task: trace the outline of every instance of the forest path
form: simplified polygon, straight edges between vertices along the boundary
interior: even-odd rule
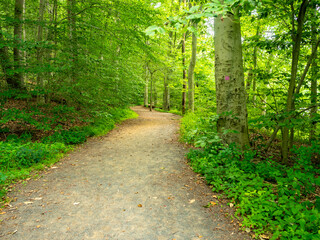
[[[117,240],[175,240],[208,239],[234,240],[251,239],[246,235],[241,233],[223,217],[217,205],[210,208],[202,208],[210,201],[216,201],[210,189],[186,164],[184,157],[186,150],[177,142],[178,121],[179,117],[168,113],[151,112],[147,109],[142,107],[132,108],[140,115],[138,119],[127,120],[104,137],[91,139],[81,147],[36,179],[29,180],[26,184],[19,184],[10,196],[17,200],[11,203],[11,208],[4,209],[5,214],[0,215],[0,239],[43,240],[76,240],[80,239]]]

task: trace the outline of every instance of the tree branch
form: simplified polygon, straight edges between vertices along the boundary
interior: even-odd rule
[[[271,144],[274,140],[277,134],[281,127],[281,123],[282,123],[286,120],[289,120],[299,115],[304,112],[309,110],[317,106],[320,106],[320,103],[313,105],[301,110],[302,111],[297,112],[293,115],[291,115],[287,117],[280,123],[278,124],[273,133],[268,141],[266,146],[264,150],[267,151],[271,145]]]
[[[98,6],[96,4],[98,3],[94,3],[89,6],[90,7],[85,8],[79,12],[77,13],[71,14],[72,17],[79,15],[89,9]],[[69,18],[67,17],[63,18],[57,23],[60,23],[65,20]]]
[[[309,58],[306,66],[305,67],[304,71],[299,81],[298,85],[296,89],[295,94],[299,94],[301,87],[306,76],[311,65],[312,61],[316,55],[318,46],[319,46],[320,41],[320,37],[319,37],[314,48],[313,50],[312,48],[312,53]]]

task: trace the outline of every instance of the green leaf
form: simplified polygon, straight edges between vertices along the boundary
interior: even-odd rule
[[[278,210],[274,212],[273,215],[276,216],[282,215],[283,211],[282,210]]]

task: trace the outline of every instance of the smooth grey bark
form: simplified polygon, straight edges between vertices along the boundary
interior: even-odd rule
[[[240,24],[240,20],[234,18],[233,14],[228,14],[224,19],[221,15],[214,19],[214,31],[215,53],[215,76],[216,88],[217,110],[219,117],[217,124],[217,129],[224,143],[229,144],[234,143],[243,149],[245,146],[249,146],[249,142],[247,116],[246,95],[244,83],[244,77],[242,53],[241,35]]]
[[[195,91],[194,76],[194,70],[196,65],[197,53],[197,37],[196,33],[193,32],[192,35],[192,55],[190,61],[188,72],[188,110],[192,112],[194,112],[194,95]],[[195,30],[196,29],[198,24],[195,22],[192,24]]]
[[[288,91],[286,106],[285,110],[286,114],[291,114],[295,107],[294,104],[294,94],[296,86],[296,80],[300,53],[300,49],[304,20],[306,12],[310,0],[303,0],[300,6],[297,22],[298,23],[296,33],[295,32],[295,18],[293,4],[293,2],[291,6],[292,10],[292,40],[294,44],[293,46],[292,53],[291,70],[291,74]],[[284,126],[282,130],[282,146],[281,150],[283,163],[287,163],[288,161],[289,146],[293,139],[293,134],[289,139],[289,127]]]
[[[13,81],[9,84],[14,88],[19,89],[23,89],[23,78],[22,67],[23,55],[21,49],[20,51],[22,41],[23,27],[23,14],[24,0],[16,0],[15,3],[15,7],[14,16],[15,20],[14,25],[14,47],[13,51],[14,61],[14,69],[15,71],[12,80]]]

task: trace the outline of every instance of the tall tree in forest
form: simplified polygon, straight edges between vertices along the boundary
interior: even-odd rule
[[[45,8],[46,1],[44,0],[40,0],[39,5],[39,11],[38,34],[37,38],[39,45],[43,40],[43,24]],[[42,47],[38,47],[37,50],[37,60],[39,68],[40,68],[43,63],[43,49]],[[37,82],[38,86],[43,89],[44,87],[44,80],[41,71],[39,71],[37,77]],[[42,98],[38,99],[42,102],[44,101],[44,98]]]
[[[199,20],[193,20],[192,22],[192,26],[194,31],[192,33],[192,53],[188,70],[188,110],[192,112],[194,112],[194,91],[195,86],[194,81],[194,70],[196,65],[197,51],[197,33],[195,32],[197,29],[198,24],[197,21]]]
[[[297,30],[295,26],[296,19],[294,6],[294,2],[291,3],[292,19],[292,40],[293,44],[291,64],[291,72],[288,92],[286,104],[286,108],[285,110],[287,115],[290,115],[295,110],[294,97],[295,89],[297,85],[297,75],[299,58],[300,54],[302,34],[303,32],[303,27],[306,13],[309,2],[309,0],[303,0],[300,6],[297,18]],[[288,162],[289,142],[289,129],[286,125],[282,129],[282,158],[284,162]]]
[[[316,121],[313,120],[316,116],[318,108],[317,105],[317,93],[318,93],[317,89],[318,85],[317,83],[319,75],[318,70],[317,58],[317,54],[316,53],[312,61],[311,72],[311,93],[310,102],[312,107],[310,111],[311,126],[310,127],[309,141],[311,142],[311,141],[315,140],[316,126],[317,126]],[[315,50],[317,50],[319,42],[317,42],[316,33],[316,26],[317,28],[315,21],[312,24],[311,28],[312,40],[312,52],[318,52]],[[312,16],[314,20],[316,19],[316,9],[313,9],[313,11]]]
[[[76,80],[76,71],[75,67],[77,55],[76,50],[77,52],[76,33],[76,11],[75,13],[76,7],[76,0],[67,0],[67,6],[68,4],[67,12],[68,16],[69,34],[70,43],[71,59],[72,64],[71,69],[71,78],[74,83]]]
[[[214,19],[214,31],[215,53],[215,72],[216,90],[217,112],[219,116],[217,124],[217,128],[223,141],[228,144],[235,143],[242,148],[249,145],[248,128],[247,116],[246,97],[244,82],[244,76],[242,54],[241,34],[240,25],[240,19],[235,19],[234,15],[228,12],[226,17],[220,15]]]
[[[15,69],[14,75],[12,79],[12,82],[8,82],[10,86],[14,88],[21,89],[23,88],[23,76],[22,65],[23,57],[21,49],[22,40],[23,26],[23,14],[24,10],[23,9],[25,0],[17,0],[15,1],[14,20],[14,47],[13,51],[14,57],[14,71]]]
[[[148,92],[149,85],[148,74],[148,65],[146,62],[145,69],[145,85],[144,89],[145,87],[144,92],[144,106],[147,107],[148,105],[148,98],[149,92],[148,94],[149,90]]]
[[[169,61],[169,66],[166,67],[164,76],[163,89],[163,109],[167,111],[171,110],[170,109],[170,90],[169,86],[170,76],[173,71],[172,70],[172,64],[170,60]],[[173,33],[171,30],[169,33],[168,48],[167,55],[168,59],[169,59],[173,58],[173,54],[172,54],[174,46],[174,42]]]
[[[186,34],[187,33],[183,32],[181,45],[182,59],[182,78],[182,104],[181,102],[182,110],[182,114],[185,114],[186,110],[186,100],[187,82],[186,80],[187,78],[185,64],[185,50]]]
[[[3,73],[4,79],[9,86],[11,87],[15,87],[13,76],[10,73],[12,70],[11,60],[10,60],[8,52],[8,47],[4,44],[1,45],[3,46],[0,46],[0,62]],[[5,41],[4,37],[2,33],[2,27],[0,23],[0,42],[3,43],[5,43]]]
[[[186,37],[186,33],[184,32],[183,31],[181,44],[182,62],[182,72],[183,70],[182,79],[182,100],[181,104],[182,110],[182,114],[185,114],[186,110],[186,103],[187,85],[187,78],[185,64],[185,55],[186,49],[185,51]],[[183,8],[185,8],[186,4],[186,0],[183,0]]]

